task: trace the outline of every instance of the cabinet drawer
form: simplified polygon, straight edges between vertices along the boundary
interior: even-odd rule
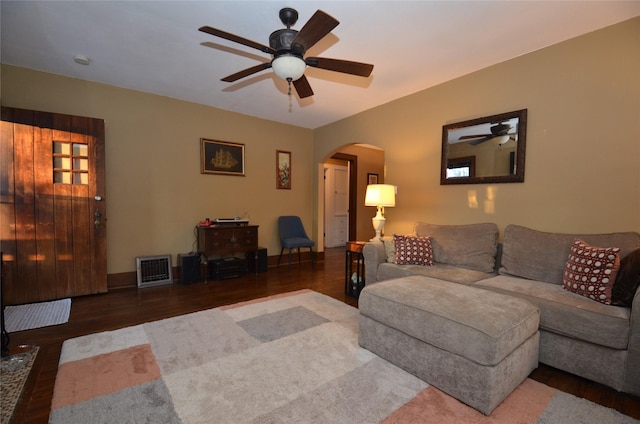
[[[258,246],[258,226],[237,226],[232,227],[198,227],[198,250],[208,255],[231,255],[238,252],[243,252],[257,250]]]

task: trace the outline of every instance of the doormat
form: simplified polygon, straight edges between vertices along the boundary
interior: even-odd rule
[[[71,298],[66,299],[14,306],[7,306],[5,309],[5,325],[6,331],[10,333],[49,326],[63,324],[68,322],[70,313],[71,303]]]

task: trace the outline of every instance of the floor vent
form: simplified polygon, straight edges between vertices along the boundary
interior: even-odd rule
[[[137,285],[140,288],[148,287],[173,283],[172,276],[172,272],[171,255],[157,255],[159,256],[136,257]]]

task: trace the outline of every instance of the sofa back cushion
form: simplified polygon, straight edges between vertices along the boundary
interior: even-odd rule
[[[543,232],[516,225],[508,225],[505,229],[502,247],[502,253],[499,274],[508,275],[562,285],[564,271],[572,244],[578,238],[593,246],[602,247],[615,247],[620,248],[620,257],[623,257],[640,246],[640,234],[633,232],[601,234],[571,234]]]
[[[635,296],[635,294],[640,286],[640,249],[636,249],[636,250],[622,258],[619,271],[617,275],[615,283],[612,290],[612,305],[631,307]]]
[[[395,263],[395,246],[394,237],[392,236],[382,236],[381,239],[383,243],[384,246],[386,262],[393,263]]]
[[[495,272],[498,237],[499,230],[495,223],[485,223],[461,225],[440,225],[419,222],[414,225],[415,236],[430,237],[433,251],[433,262],[447,264],[484,272]]]

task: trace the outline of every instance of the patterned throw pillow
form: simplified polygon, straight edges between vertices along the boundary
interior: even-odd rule
[[[611,304],[612,290],[620,264],[619,248],[602,248],[592,246],[577,238],[572,244],[568,259],[565,267],[563,279],[563,289],[585,296],[606,305]]]
[[[429,266],[433,265],[433,254],[431,240],[429,237],[394,235],[395,253],[395,262],[398,264],[409,264]]]

